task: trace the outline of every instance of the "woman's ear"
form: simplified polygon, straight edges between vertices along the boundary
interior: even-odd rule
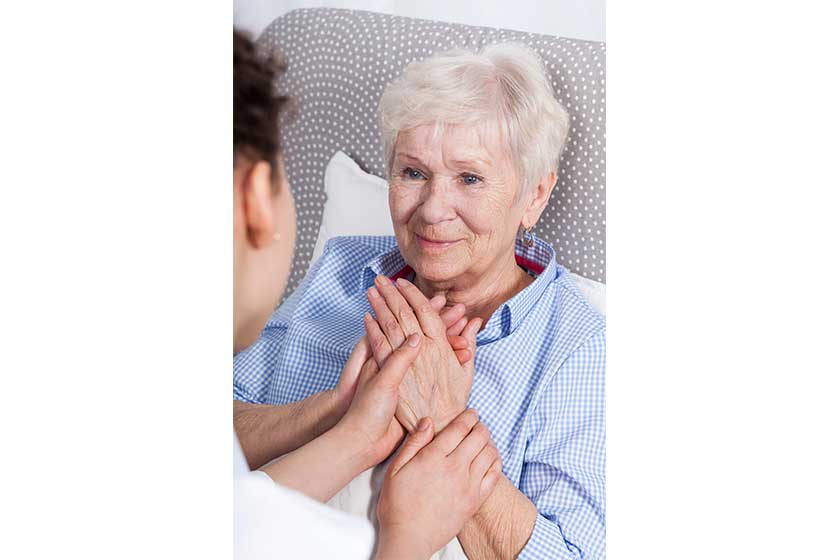
[[[537,223],[549,200],[557,181],[557,175],[554,169],[542,178],[540,182],[526,198],[527,202],[521,225],[525,228],[532,227]]]
[[[271,167],[267,161],[258,161],[248,172],[243,183],[243,199],[245,223],[248,241],[256,249],[261,249],[273,243],[276,225],[275,221],[274,202]]]

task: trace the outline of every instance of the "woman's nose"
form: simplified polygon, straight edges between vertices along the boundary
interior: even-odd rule
[[[424,222],[432,224],[452,219],[456,216],[454,194],[444,181],[436,178],[434,178],[425,184],[422,202],[419,209]]]

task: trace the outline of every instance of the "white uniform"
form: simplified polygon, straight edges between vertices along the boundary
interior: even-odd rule
[[[238,560],[291,559],[332,559],[340,558],[366,560],[371,557],[374,541],[373,527],[367,520],[338,511],[293,490],[278,485],[263,471],[250,471],[237,439],[234,434],[234,558]]]

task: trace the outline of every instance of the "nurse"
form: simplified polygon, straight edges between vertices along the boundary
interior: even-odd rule
[[[373,529],[365,519],[348,516],[322,504],[359,474],[388,457],[403,441],[404,431],[394,417],[399,384],[419,352],[419,337],[415,334],[398,347],[379,368],[365,338],[354,349],[334,390],[287,406],[282,422],[270,431],[286,454],[252,472],[234,436],[234,538],[236,558],[370,558],[374,547]],[[270,57],[260,55],[247,37],[234,31],[234,171],[233,175],[234,275],[234,354],[254,343],[283,292],[289,273],[295,234],[294,206],[280,151],[278,120],[288,100],[275,94],[273,82],[283,67]],[[406,439],[388,470],[378,506],[379,537],[375,558],[428,558],[454,537],[496,486],[501,468],[497,452],[474,411],[467,410],[435,437],[429,418],[422,419],[416,432]],[[462,317],[451,310],[442,315],[446,324],[454,324]],[[273,458],[249,458],[255,466]],[[440,312],[443,300],[431,303]]]

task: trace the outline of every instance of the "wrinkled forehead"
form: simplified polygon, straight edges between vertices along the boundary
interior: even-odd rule
[[[493,165],[510,161],[510,154],[504,141],[502,129],[498,121],[492,120],[483,120],[475,123],[453,124],[440,122],[424,124],[400,131],[396,139],[395,152],[397,158],[408,156],[425,161],[434,161],[439,158],[446,162],[475,163]]]

